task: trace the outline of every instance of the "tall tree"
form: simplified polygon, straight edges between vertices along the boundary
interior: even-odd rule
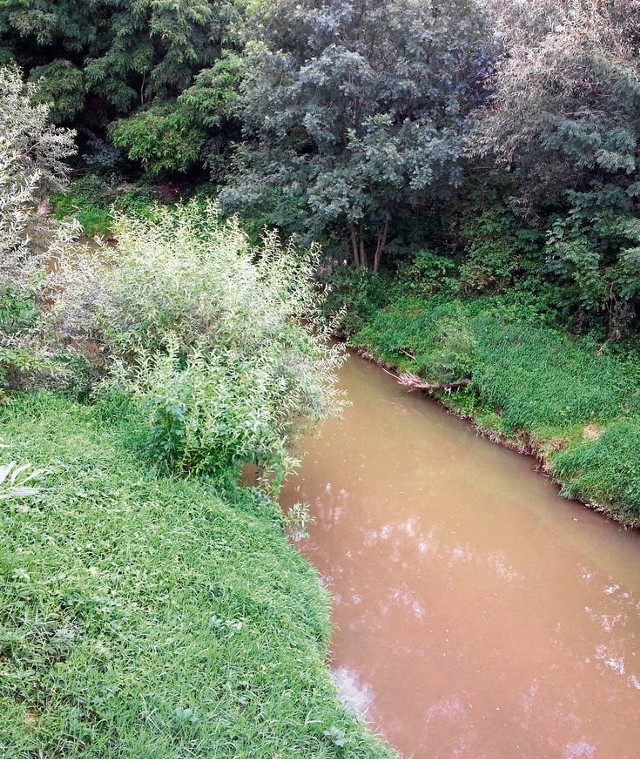
[[[290,228],[296,219],[310,236],[319,237],[336,230],[348,239],[355,266],[377,268],[400,215],[420,209],[430,195],[443,192],[460,181],[462,140],[467,115],[477,102],[479,78],[486,66],[485,17],[476,0],[327,0],[320,5],[310,0],[278,0],[275,4],[262,6],[253,17],[254,44],[249,49],[249,64],[239,100],[239,114],[244,124],[246,144],[238,151],[242,171],[236,184],[224,194],[229,205],[257,204],[269,210],[271,220]]]
[[[478,152],[494,157],[497,169],[511,176],[512,205],[547,230],[546,267],[568,287],[568,299],[589,323],[606,316],[610,335],[618,335],[638,308],[640,293],[640,164],[637,159],[640,152],[640,60],[637,53],[640,36],[639,4],[637,0],[535,0],[525,8],[520,0],[501,0],[500,11],[504,55],[495,72],[493,97],[481,116],[474,138]]]
[[[71,118],[90,103],[89,111],[96,109],[96,98],[107,110],[107,116],[125,113],[156,98],[173,97],[191,84],[194,74],[215,62],[225,40],[230,21],[237,15],[234,0],[83,0],[6,0],[0,7],[0,46],[35,78],[45,78],[44,94],[57,101],[60,94],[64,96],[64,108],[53,111],[58,117]]]

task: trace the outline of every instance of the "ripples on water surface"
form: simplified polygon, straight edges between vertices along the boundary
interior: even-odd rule
[[[308,501],[316,518],[300,547],[319,570],[334,599],[331,669],[345,701],[404,755],[418,758],[469,759],[640,759],[640,559],[640,538],[579,505],[561,500],[555,487],[533,472],[531,462],[477,437],[467,425],[421,397],[407,395],[389,376],[353,356],[343,370],[343,384],[353,404],[340,420],[327,422],[320,437],[305,442],[307,455],[299,476],[288,484],[282,502]]]

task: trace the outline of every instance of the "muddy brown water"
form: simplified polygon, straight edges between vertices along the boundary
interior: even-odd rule
[[[466,424],[423,397],[408,395],[384,371],[351,356],[341,376],[352,405],[339,420],[326,422],[318,438],[305,441],[306,458],[298,475],[285,488],[283,504],[308,501],[315,520],[299,547],[319,571],[334,600],[331,667],[344,701],[405,757],[455,759],[636,759],[640,758],[640,537],[578,504],[560,499],[557,488],[536,473],[531,461],[483,440]]]

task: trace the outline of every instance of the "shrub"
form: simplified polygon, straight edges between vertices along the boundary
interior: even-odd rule
[[[129,159],[140,161],[149,176],[157,177],[171,172],[185,172],[201,158],[201,153],[207,138],[205,130],[199,126],[185,109],[175,105],[154,106],[133,116],[113,123],[110,128],[111,136],[116,147],[126,150]]]
[[[116,228],[119,244],[117,252],[103,246],[82,259],[65,261],[50,280],[60,295],[41,328],[61,355],[70,345],[83,357],[88,373],[77,382],[89,380],[93,393],[116,389],[132,396],[148,416],[144,444],[166,468],[180,473],[205,472],[250,461],[262,465],[281,476],[294,464],[285,452],[302,426],[331,412],[339,401],[332,372],[339,360],[339,349],[328,346],[326,329],[319,326],[321,299],[314,282],[315,253],[282,246],[274,234],[266,236],[259,250],[250,247],[236,222],[221,222],[212,204],[193,202],[175,209],[158,208],[151,219],[118,218]]]
[[[609,187],[597,193],[570,193],[572,207],[568,216],[556,218],[548,231],[546,248],[549,270],[565,287],[569,301],[582,317],[583,322],[587,316],[591,325],[606,320],[606,332],[611,339],[619,339],[632,329],[639,302],[640,286],[640,223],[633,213],[624,195]]]
[[[29,253],[28,234],[33,223],[38,200],[46,191],[64,186],[68,169],[63,161],[74,152],[73,133],[55,127],[49,123],[49,109],[46,105],[34,103],[38,89],[33,85],[24,85],[19,71],[12,67],[0,66],[0,271],[5,278],[23,282],[29,278],[30,267],[24,265]]]
[[[24,85],[19,71],[12,67],[0,66],[0,396],[11,375],[33,366],[35,358],[23,347],[17,344],[17,333],[31,324],[37,314],[37,300],[42,284],[42,271],[47,261],[58,252],[63,239],[69,230],[53,227],[37,212],[38,202],[46,192],[64,186],[68,174],[64,159],[74,152],[73,133],[50,125],[48,106],[34,103],[38,89],[33,85]]]
[[[324,304],[326,312],[339,321],[339,328],[349,335],[365,322],[374,317],[377,311],[388,303],[390,283],[384,275],[361,269],[355,269],[350,266],[343,265],[331,272],[326,278],[328,293]]]
[[[479,292],[502,293],[515,284],[539,272],[542,257],[540,242],[541,235],[534,230],[519,227],[513,218],[500,209],[492,209],[475,218],[466,224],[462,231],[468,247],[466,253],[464,262],[460,269],[460,286],[465,293]]]
[[[427,249],[420,249],[414,253],[410,260],[399,265],[397,272],[397,285],[395,289],[406,295],[433,295],[440,292],[444,289],[454,289],[458,285],[455,279],[457,264],[449,257],[437,254]]]
[[[143,401],[148,410],[148,433],[145,441],[147,450],[171,471],[182,473],[198,472],[213,473],[247,462],[272,466],[276,472],[289,462],[283,438],[279,433],[277,400],[280,393],[287,393],[286,382],[275,379],[268,363],[229,352],[225,354],[214,353],[207,355],[196,350],[184,359],[175,345],[166,352],[142,357],[133,371],[124,372],[118,384]]]

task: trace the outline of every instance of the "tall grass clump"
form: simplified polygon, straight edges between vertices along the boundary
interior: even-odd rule
[[[640,448],[640,417],[618,419],[607,428],[597,440],[585,440],[555,454],[553,458],[555,472],[565,483],[565,495],[603,503],[614,503],[618,514],[636,525],[640,520],[640,461],[638,455]]]
[[[504,432],[511,434],[523,429],[543,438],[548,435],[558,434],[577,425],[581,428],[587,424],[605,425],[621,416],[640,411],[640,368],[636,362],[598,352],[598,344],[586,338],[573,338],[554,329],[516,320],[506,321],[504,316],[484,312],[474,319],[474,331],[478,336],[477,358],[474,373],[474,380],[483,400],[501,412]]]
[[[74,382],[95,396],[123,394],[145,415],[141,437],[149,453],[168,471],[180,474],[210,473],[250,462],[260,465],[279,480],[292,468],[291,445],[301,430],[335,410],[339,404],[333,371],[340,362],[340,351],[328,342],[328,328],[320,325],[321,294],[314,283],[315,252],[282,245],[275,234],[267,234],[258,248],[251,247],[236,222],[221,222],[213,205],[192,203],[173,209],[158,209],[151,219],[117,218],[117,250],[104,245],[91,254],[64,260],[50,282],[56,300],[40,326],[41,335],[62,355],[71,350],[82,359],[83,371],[74,375]]]

